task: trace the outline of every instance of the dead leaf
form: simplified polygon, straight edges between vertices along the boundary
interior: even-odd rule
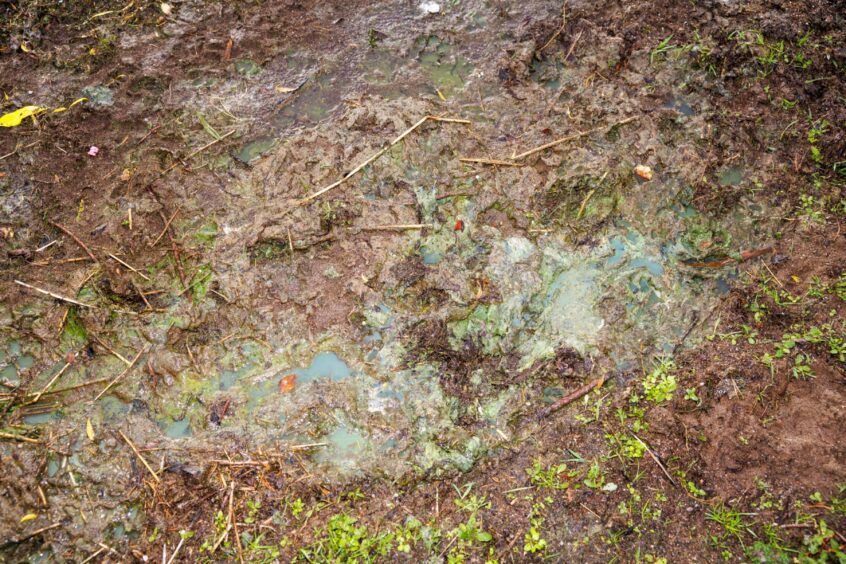
[[[285,376],[280,380],[279,385],[279,393],[289,393],[295,388],[296,374],[290,374]]]
[[[648,181],[652,180],[653,176],[653,172],[651,168],[647,166],[643,165],[637,165],[634,170],[635,174],[644,180]]]
[[[53,113],[60,113],[66,111],[71,108],[80,103],[88,100],[88,99],[84,97],[76,100],[66,107],[62,106],[53,110]]]
[[[295,87],[276,86],[274,90],[278,93],[290,93],[295,91],[298,89]]]
[[[89,440],[94,441],[95,439],[95,435],[92,423],[91,422],[90,418],[88,418],[86,422],[86,433],[89,439]]]
[[[34,116],[47,110],[46,108],[38,106],[25,106],[17,110],[0,116],[0,126],[5,127],[14,127],[20,125],[25,118]]]
[[[234,42],[232,38],[230,37],[227,42],[225,48],[223,55],[223,61],[230,61],[231,59],[232,50]]]

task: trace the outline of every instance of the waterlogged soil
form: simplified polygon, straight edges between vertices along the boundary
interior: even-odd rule
[[[844,361],[846,274],[843,7],[836,2],[776,3],[704,2],[681,10],[674,3],[446,2],[440,4],[345,2],[78,3],[68,8],[29,2],[2,7],[3,114],[30,104],[47,110],[0,134],[0,214],[5,260],[0,277],[0,425],[0,554],[9,561],[150,560],[270,561],[403,558],[416,561],[691,561],[843,558],[846,469]],[[556,402],[593,381],[587,394],[559,410]],[[348,517],[359,529],[338,527]]]

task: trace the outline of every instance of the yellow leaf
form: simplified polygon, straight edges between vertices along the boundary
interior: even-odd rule
[[[38,515],[34,513],[30,513],[25,515],[20,519],[20,523],[24,523],[35,519],[39,516]]]
[[[89,439],[89,440],[94,441],[95,439],[95,435],[93,427],[89,417],[86,422],[86,433]]]
[[[275,88],[276,92],[281,93],[288,93],[293,92],[297,90],[297,88],[282,86],[276,86]]]
[[[38,106],[25,106],[13,112],[0,116],[0,127],[14,127],[20,125],[25,118],[33,116],[45,111],[45,108]]]
[[[76,105],[84,101],[87,101],[87,98],[83,97],[76,100],[66,107],[64,106],[57,108],[53,110],[53,113],[59,113],[64,112]]]

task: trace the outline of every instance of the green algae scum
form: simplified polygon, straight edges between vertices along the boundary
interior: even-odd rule
[[[0,159],[1,219],[9,252],[0,317],[0,455],[14,494],[0,504],[0,558],[18,561],[372,561],[399,556],[418,561],[668,561],[640,549],[658,530],[664,493],[638,493],[644,463],[670,491],[680,515],[704,511],[695,468],[656,454],[645,410],[685,401],[683,416],[700,409],[703,381],[678,389],[676,357],[714,343],[727,306],[796,227],[773,145],[805,139],[787,133],[799,123],[758,123],[764,141],[739,141],[723,120],[745,95],[711,64],[709,43],[696,31],[685,46],[669,32],[653,41],[649,25],[617,30],[610,16],[581,2],[490,3],[466,2],[269,6],[259,3],[107,3],[77,21],[100,40],[74,59],[39,58],[47,47],[28,32],[4,37],[41,62],[15,97],[54,108],[83,96],[87,101],[9,131],[50,136],[51,128],[77,161],[26,157],[23,137]],[[814,187],[835,186],[821,167],[827,156],[815,152]],[[837,359],[838,306],[830,306],[827,334]],[[711,557],[745,535],[743,529],[708,548]],[[765,48],[735,41],[760,66]],[[833,125],[815,122],[814,149]],[[726,521],[715,496],[707,519]],[[757,331],[743,324],[741,340],[754,345]],[[734,14],[730,1],[703,11]],[[835,49],[819,38],[817,55]],[[592,495],[608,501],[600,516]],[[755,300],[755,315],[770,312]]]

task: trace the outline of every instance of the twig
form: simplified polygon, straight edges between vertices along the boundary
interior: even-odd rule
[[[696,268],[718,268],[735,263],[741,262],[767,254],[773,252],[773,248],[770,246],[764,248],[741,251],[739,259],[729,257],[712,261],[696,262],[683,263],[688,266]]]
[[[398,143],[411,133],[428,121],[435,121],[451,123],[471,124],[469,120],[453,118],[444,118],[436,116],[428,115],[422,118],[413,125],[398,136],[384,147],[333,183],[318,191],[298,201],[296,205],[301,206],[317,198],[340,185],[356,174],[368,165],[386,153],[390,148]]]
[[[588,202],[593,195],[597,189],[591,189],[588,193],[583,200],[579,208],[576,219],[581,219]]]
[[[116,261],[131,271],[137,274],[145,280],[149,282],[151,279],[138,270],[111,253],[108,253],[108,256]]]
[[[269,467],[269,463],[266,461],[232,461],[228,460],[212,459],[207,462],[217,464],[223,466],[254,466]]]
[[[36,287],[19,280],[14,280],[15,283],[22,286],[48,296],[55,299],[83,307],[94,309],[97,307],[95,306],[62,296],[53,292]]]
[[[434,224],[428,223],[421,224],[400,224],[377,226],[367,227],[363,227],[362,230],[367,231],[392,230],[414,230],[419,229],[430,228],[434,226]]]
[[[515,161],[521,160],[526,157],[553,147],[559,144],[578,139],[596,132],[606,130],[627,124],[640,118],[638,116],[633,116],[612,124],[595,128],[582,132],[578,132],[574,134],[560,138],[535,148],[516,155],[512,156],[510,160]]]
[[[88,255],[95,263],[99,262],[87,245],[72,232],[69,229],[58,223],[53,221],[48,222],[72,238]]]
[[[602,377],[581,387],[539,412],[536,418],[541,419],[562,408],[592,391],[599,388],[605,383],[607,376],[603,375]]]
[[[180,534],[180,540],[176,548],[172,554],[167,562],[167,564],[171,564],[173,562],[184,543],[185,539],[185,537]]]
[[[165,234],[170,226],[172,221],[173,221],[179,212],[182,206],[178,206],[176,210],[168,220],[167,220],[163,229],[161,232],[150,246],[150,247],[154,247]]]
[[[91,335],[97,343],[128,366],[131,366],[131,362],[122,355],[117,352],[110,347],[100,339],[97,335],[91,334]]]
[[[182,296],[187,292],[200,284],[201,284],[208,280],[215,273],[209,272],[204,276],[194,281],[178,294],[178,296]]]
[[[135,290],[139,295],[145,304],[148,310],[154,310],[150,303],[147,299],[145,294],[137,285],[134,280],[130,279],[132,285]]]
[[[130,447],[145,467],[157,482],[160,482],[160,478],[158,476],[153,470],[129,438],[120,430],[117,430],[121,436]]]
[[[240,540],[240,536],[238,531],[237,522],[234,515],[234,497],[235,479],[233,478],[230,482],[229,516],[230,522],[234,529],[236,544],[238,551],[239,562],[243,564],[244,561],[243,556],[243,549]]]
[[[539,54],[547,48],[561,33],[564,29],[566,25],[567,20],[566,15],[566,1],[562,6],[562,23],[558,29],[553,35],[537,52]]]
[[[563,59],[565,63],[574,50],[577,44],[581,37],[583,32],[580,31],[575,38],[572,43],[567,53]]]
[[[312,443],[290,446],[291,450],[300,450],[318,447],[328,446],[328,443],[323,442],[319,443]]]
[[[40,140],[39,140],[22,147],[16,148],[11,152],[2,156],[0,156],[0,161],[12,156],[18,152],[19,150],[28,148],[33,146],[40,142]]]
[[[61,523],[54,523],[50,525],[39,529],[35,531],[17,539],[13,539],[6,541],[2,544],[0,544],[0,549],[4,549],[17,544],[20,544],[40,534],[58,527],[61,526]]]
[[[107,385],[92,401],[92,403],[98,400],[116,383],[129,372],[138,360],[142,354],[144,354],[147,350],[147,346],[140,351],[136,355],[126,369],[118,375],[111,381]]]
[[[171,243],[171,250],[173,254],[178,275],[182,284],[183,288],[187,290],[187,284],[178,249],[174,238],[169,228],[169,224],[168,222],[165,231]],[[165,217],[162,211],[159,209],[159,214],[162,220],[165,221]]]
[[[99,549],[90,556],[83,561],[82,560],[81,564],[85,564],[90,561],[92,560],[106,549],[101,547],[100,549]]]
[[[763,262],[764,266],[768,272],[769,272],[772,277],[781,288],[784,288],[784,286],[780,280],[778,278],[772,271],[769,266],[766,262]]]
[[[20,435],[14,434],[12,433],[0,432],[0,438],[10,439],[13,440],[35,444],[40,444],[41,441]]]
[[[184,160],[189,160],[204,151],[216,144],[222,141],[230,136],[235,133],[235,130],[231,130],[213,141],[210,142],[191,153]]]
[[[51,395],[63,393],[68,391],[72,391],[78,389],[105,382],[109,380],[108,378],[100,378],[94,380],[55,390],[48,391],[43,395]]]
[[[644,441],[639,438],[636,434],[632,433],[632,436],[640,442],[656,463],[660,468],[672,485],[677,486],[676,482],[673,479],[663,464],[657,456],[649,447]]]
[[[496,159],[492,159],[477,157],[462,157],[458,159],[460,162],[469,163],[485,164],[489,165],[500,166],[520,166],[519,164],[511,161],[500,160]]]
[[[215,543],[212,548],[209,554],[213,554],[219,546],[227,536],[232,527],[231,523],[228,523],[224,531],[220,537]]]
[[[191,159],[200,153],[229,137],[230,136],[235,133],[235,130],[231,130],[225,134],[201,147],[191,153],[182,160],[186,161]],[[164,176],[179,165],[181,163],[175,163],[169,167],[169,168],[162,172],[160,176]]]
[[[234,495],[234,478],[230,483],[229,501],[228,505],[229,509],[227,515],[227,525],[225,530],[213,547],[211,551],[212,555],[214,553],[220,544],[227,536],[232,527],[233,517],[233,503],[232,499]],[[221,476],[224,487],[226,487],[226,483]]]
[[[35,250],[36,254],[42,252],[51,246],[57,243],[59,239],[55,239],[43,245]]]
[[[40,398],[48,391],[63,374],[73,363],[67,362],[64,365],[53,377],[35,396],[29,403],[30,404],[37,403]]]
[[[33,261],[30,266],[44,266],[50,264],[64,264],[76,262],[86,261],[90,260],[89,257],[82,256],[84,257],[72,257],[63,259],[55,260],[50,259],[38,261]]]
[[[593,133],[606,130],[629,123],[638,119],[640,116],[633,116],[617,122],[610,125],[602,126],[585,131],[580,131],[574,134],[560,138],[530,150],[524,152],[518,155],[513,155],[507,159],[502,160],[472,157],[463,157],[459,159],[462,162],[469,162],[483,164],[507,166],[523,166],[517,162],[531,155],[553,147],[559,144],[575,140]]]

